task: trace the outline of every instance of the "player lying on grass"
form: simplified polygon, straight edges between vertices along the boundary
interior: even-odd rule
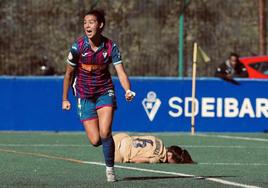
[[[115,143],[115,162],[124,163],[196,163],[192,159],[190,155],[187,150],[183,149],[178,146],[171,146],[167,148],[164,145],[162,140],[154,136],[130,136],[124,133],[118,133],[113,136]]]

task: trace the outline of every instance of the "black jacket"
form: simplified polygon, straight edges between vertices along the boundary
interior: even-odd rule
[[[223,78],[223,79],[227,78],[227,75],[231,75],[232,78],[237,77],[244,78],[248,77],[248,74],[246,69],[244,65],[240,62],[237,63],[234,69],[230,64],[229,60],[228,60],[223,63],[216,69],[215,76],[218,77]]]

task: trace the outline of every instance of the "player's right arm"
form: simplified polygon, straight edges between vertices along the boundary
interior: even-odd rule
[[[79,58],[78,44],[76,43],[75,42],[72,46],[67,59],[66,66],[66,71],[64,76],[63,87],[62,104],[62,109],[65,110],[70,110],[71,106],[71,105],[68,99],[68,92],[70,85],[72,82],[73,77],[75,69],[77,65]]]
[[[63,87],[62,105],[62,109],[65,110],[70,110],[71,106],[71,105],[68,99],[68,92],[70,85],[72,82],[73,75],[74,71],[74,67],[70,66],[72,65],[67,64],[66,67],[66,71],[64,76]]]

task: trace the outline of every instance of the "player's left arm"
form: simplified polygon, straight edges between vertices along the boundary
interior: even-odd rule
[[[133,158],[128,162],[133,163],[150,163],[150,158],[142,157],[135,157]]]
[[[131,85],[128,76],[126,72],[123,64],[122,63],[121,55],[117,46],[115,45],[117,44],[113,44],[112,53],[112,61],[114,65],[116,71],[120,82],[122,86],[125,91],[125,97],[127,101],[131,101],[134,98],[135,94],[132,90],[131,92]]]
[[[134,92],[131,91],[131,87],[130,82],[128,78],[127,73],[126,73],[123,65],[122,63],[120,64],[115,65],[115,68],[120,82],[126,93],[125,94],[126,100],[128,100],[128,101],[132,100],[135,95]]]
[[[130,162],[133,163],[159,163],[160,161],[158,157],[135,157],[131,159]]]

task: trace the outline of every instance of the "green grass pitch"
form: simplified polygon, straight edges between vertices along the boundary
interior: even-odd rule
[[[167,146],[176,144],[186,148],[191,154],[193,159],[199,163],[194,165],[148,164],[117,164],[116,173],[119,181],[114,183],[107,183],[105,176],[105,168],[103,165],[102,147],[95,148],[89,145],[85,133],[79,132],[64,132],[60,133],[48,132],[0,132],[0,187],[3,188],[17,187],[21,188],[36,187],[82,187],[86,188],[91,187],[95,188],[104,187],[125,187],[129,188],[134,187],[144,188],[169,187],[214,187],[243,187],[247,188],[254,187],[268,187],[268,135],[263,133],[254,133],[250,134],[240,133],[198,133],[193,136],[188,133],[150,133],[161,138]],[[129,133],[133,135],[148,133]]]

